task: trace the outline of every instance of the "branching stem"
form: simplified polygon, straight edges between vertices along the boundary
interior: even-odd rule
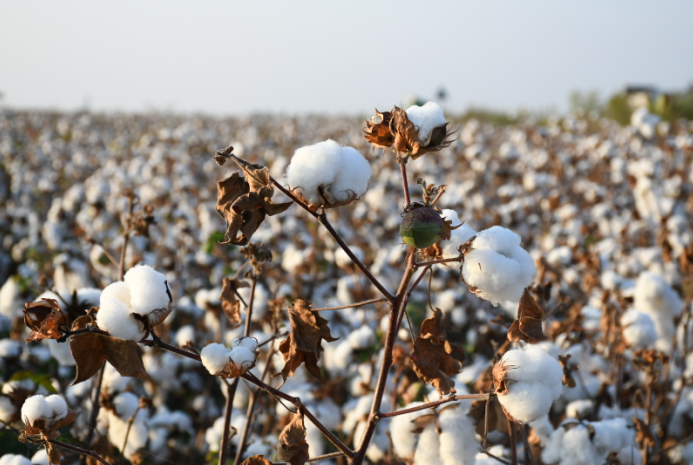
[[[351,304],[333,307],[327,307],[315,309],[311,309],[314,312],[345,309],[358,307],[374,303],[385,302],[389,299],[383,297],[381,298],[376,298]]]
[[[460,400],[487,400],[490,398],[490,394],[471,394],[469,395],[452,395],[440,400],[427,403],[419,406],[387,413],[382,413],[378,416],[381,418],[388,418],[410,413],[422,410],[431,409],[450,402],[454,402]]]
[[[47,442],[54,444],[64,449],[79,453],[85,456],[90,456],[101,463],[105,465],[112,465],[99,455],[99,454],[92,450],[82,448],[77,446],[53,439],[47,439]]]

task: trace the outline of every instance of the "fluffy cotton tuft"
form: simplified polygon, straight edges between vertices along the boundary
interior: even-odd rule
[[[242,338],[237,338],[232,341],[232,346],[235,350],[236,347],[244,347],[249,349],[250,351],[255,352],[258,347],[258,341],[253,337],[240,337]]]
[[[21,410],[21,419],[29,424],[33,424],[35,420],[51,418],[53,415],[53,410],[51,406],[42,395],[35,395],[26,399]]]
[[[255,354],[252,350],[247,347],[241,346],[237,346],[230,352],[230,356],[233,362],[237,367],[245,369],[253,365],[255,361]]]
[[[462,273],[467,285],[477,288],[476,292],[480,297],[490,301],[495,305],[508,301],[518,303],[524,290],[532,281],[536,272],[536,268],[530,255],[520,245],[520,236],[498,225],[479,233],[473,243],[473,249],[467,255],[464,262]]]
[[[534,345],[527,345],[523,348],[507,351],[499,363],[506,368],[509,393],[497,396],[501,404],[516,420],[524,422],[531,422],[548,413],[554,400],[562,394],[562,381],[563,371],[559,363],[541,348]]]
[[[409,107],[406,111],[408,118],[414,125],[418,126],[419,130],[418,137],[426,146],[430,141],[433,129],[446,123],[443,109],[436,102],[428,102],[422,106],[414,105]]]
[[[657,334],[654,321],[648,314],[639,311],[635,309],[630,309],[622,315],[620,322],[623,327],[623,335],[627,343],[636,350],[644,349],[653,347],[657,338]]]
[[[110,335],[116,338],[127,340],[133,340],[138,341],[144,338],[145,333],[142,329],[141,325],[131,314],[131,309],[127,304],[115,299],[102,298],[100,308],[97,314],[97,322],[99,327],[104,330],[109,332]]]
[[[642,272],[635,283],[634,302],[634,308],[649,315],[654,322],[657,338],[655,345],[657,349],[667,352],[671,349],[671,345],[675,332],[674,318],[680,316],[683,310],[683,302],[679,296],[664,280],[661,276],[651,272]]]
[[[61,418],[67,414],[68,408],[67,404],[64,398],[59,395],[51,395],[45,398],[46,402],[48,403],[52,410],[53,417],[57,418]]]
[[[32,461],[25,457],[17,454],[4,454],[0,459],[0,465],[32,465]]]
[[[555,464],[564,465],[587,465],[605,462],[608,455],[616,452],[620,463],[627,464],[640,463],[640,452],[635,445],[635,431],[629,428],[627,422],[622,418],[615,419],[589,423],[585,422],[580,424],[566,423],[552,433],[541,456],[543,462],[551,465]]]
[[[470,226],[460,220],[456,212],[450,209],[446,209],[441,212],[441,216],[446,220],[452,222],[452,227],[460,225],[461,226],[451,231],[451,238],[448,240],[441,241],[442,251],[443,258],[454,258],[459,256],[459,247],[467,242],[471,238],[477,234]],[[458,268],[459,264],[455,262],[442,264],[445,266],[452,268]]]
[[[360,350],[365,349],[372,346],[376,342],[376,337],[375,333],[371,327],[364,325],[349,334],[348,340],[352,348],[356,350]]]
[[[442,465],[458,465],[470,464],[474,463],[474,458],[479,447],[475,437],[475,427],[472,417],[468,416],[465,408],[464,410],[460,405],[446,408],[440,412],[439,421],[441,432],[439,440],[440,444],[439,454],[442,460]]]
[[[124,283],[128,286],[130,293],[131,305],[133,312],[141,314],[148,314],[156,309],[167,308],[171,301],[171,296],[166,277],[149,266],[145,265],[138,265],[128,270],[124,277]]]
[[[341,147],[332,139],[312,145],[300,148],[296,151],[287,170],[287,181],[291,189],[298,189],[303,197],[311,203],[322,203],[318,190],[319,186],[329,187],[329,191],[337,201],[344,202],[354,196],[361,196],[366,190],[371,174],[371,169],[367,160],[357,151],[350,147]]]
[[[229,362],[231,357],[231,352],[225,345],[218,343],[211,343],[204,347],[200,353],[203,366],[212,374],[215,375],[223,370]]]

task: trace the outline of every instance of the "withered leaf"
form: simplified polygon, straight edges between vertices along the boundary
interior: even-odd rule
[[[393,143],[395,138],[390,129],[391,116],[391,112],[386,112],[380,113],[376,108],[375,112],[380,121],[381,122],[370,121],[366,121],[366,128],[362,129],[364,136],[369,143],[378,148],[389,148]]]
[[[106,360],[123,376],[136,377],[146,381],[149,377],[144,368],[140,348],[136,341],[118,339],[95,333],[88,332],[71,336],[70,341],[70,348],[76,363],[76,377],[72,384],[77,384],[90,378],[97,373]],[[91,315],[84,315],[73,322],[72,330],[85,329],[92,321]]]
[[[58,339],[62,337],[62,332],[60,327],[68,324],[68,320],[67,316],[60,308],[57,301],[53,299],[43,299],[39,301],[25,304],[24,313],[24,323],[31,331],[25,340],[28,342],[46,339]]]
[[[421,380],[434,386],[441,396],[454,390],[454,381],[450,378],[461,371],[461,365],[465,358],[464,350],[461,344],[451,342],[445,339],[445,330],[442,324],[442,312],[437,307],[432,317],[422,322],[421,335],[414,340],[414,350],[410,358],[414,366],[414,370]]]
[[[297,298],[289,308],[290,328],[290,335],[280,343],[279,348],[284,357],[285,365],[281,372],[284,381],[295,373],[296,369],[303,363],[309,372],[322,381],[322,377],[317,362],[323,350],[321,343],[323,339],[329,343],[338,339],[331,336],[327,321],[311,309],[311,303]]]
[[[655,438],[649,426],[642,420],[636,417],[633,417],[637,433],[636,434],[636,441],[640,447],[649,447],[655,445]]]
[[[511,342],[520,340],[532,344],[549,339],[543,332],[542,325],[542,321],[545,316],[544,312],[536,302],[527,288],[524,291],[519,303],[517,320],[515,320],[508,330],[508,338]]]
[[[577,368],[576,366],[569,366],[570,354],[565,355],[558,354],[558,360],[563,370],[562,384],[567,386],[570,388],[576,388],[576,382],[572,374],[573,370]]]
[[[240,309],[241,303],[237,298],[235,292],[237,289],[250,286],[246,281],[233,278],[224,277],[222,281],[222,289],[219,298],[222,303],[222,308],[225,314],[233,326],[236,327],[241,323]]]
[[[286,461],[293,465],[302,465],[309,459],[308,449],[308,445],[306,441],[306,430],[305,430],[303,414],[294,414],[291,421],[283,430],[279,436],[279,441],[277,447],[277,458],[282,461]]]
[[[225,240],[220,244],[247,245],[252,235],[257,230],[267,214],[271,216],[285,211],[291,204],[291,202],[275,204],[271,200],[274,190],[271,184],[268,167],[261,168],[256,165],[245,164],[241,165],[245,174],[244,178],[237,172],[224,180],[217,183],[218,189],[217,211],[227,222],[227,229],[225,235]]]
[[[483,437],[487,432],[498,431],[501,433],[508,433],[508,424],[501,405],[496,396],[492,396],[488,401],[484,400],[473,401],[469,415],[476,420],[476,424],[475,429],[476,433]],[[488,412],[488,418],[485,416]]]
[[[62,454],[59,449],[55,444],[46,441],[45,445],[49,464],[54,465],[60,465],[62,456]]]
[[[254,455],[256,456],[251,456],[242,462],[241,461],[241,465],[272,465],[272,462],[265,458],[264,455]]]

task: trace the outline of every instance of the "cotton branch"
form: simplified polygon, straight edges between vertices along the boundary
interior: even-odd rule
[[[358,307],[374,303],[385,302],[389,299],[382,297],[384,298],[376,298],[351,304],[333,307],[326,307],[322,308],[312,309],[313,313],[314,312],[345,309]]]
[[[460,400],[487,400],[490,398],[490,394],[471,394],[469,395],[452,395],[443,399],[418,406],[393,412],[379,414],[379,418],[388,418],[428,409],[432,409],[439,406],[450,402],[454,402]]]
[[[86,449],[76,446],[72,444],[68,444],[54,439],[48,439],[47,442],[54,444],[64,449],[79,453],[85,456],[90,456],[104,465],[112,465],[99,455],[99,454],[92,450]]]

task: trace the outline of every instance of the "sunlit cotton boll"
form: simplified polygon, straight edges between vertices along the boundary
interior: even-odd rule
[[[34,454],[31,459],[31,464],[34,465],[49,465],[49,463],[46,449],[41,449]]]
[[[32,461],[25,457],[17,454],[7,454],[0,457],[0,465],[32,465]]]
[[[436,102],[428,102],[422,106],[414,105],[406,109],[407,116],[411,122],[419,128],[418,138],[426,145],[430,142],[433,129],[446,123],[443,110]]]
[[[631,309],[622,315],[620,322],[623,327],[623,334],[628,344],[636,350],[649,348],[653,347],[657,337],[654,322],[650,316],[635,309]]]
[[[121,339],[138,341],[144,338],[145,333],[142,329],[141,324],[131,315],[132,311],[126,304],[118,300],[112,299],[102,299],[100,308],[97,314],[97,323],[100,329],[108,331],[111,336]]]
[[[499,363],[507,369],[506,379],[511,380],[508,384],[509,393],[498,396],[499,402],[517,421],[530,422],[548,413],[554,400],[562,394],[562,381],[563,371],[559,363],[541,348],[534,345],[528,345],[523,348],[507,351]]]
[[[207,370],[213,375],[215,375],[223,370],[229,362],[231,357],[231,351],[222,344],[218,343],[211,343],[203,348],[200,354],[202,363]]]
[[[462,222],[454,210],[446,209],[441,212],[441,216],[447,221],[451,221],[451,227],[459,226],[459,227],[451,231],[451,239],[441,241],[440,244],[443,249],[443,258],[454,258],[459,256],[459,247],[467,242],[467,241],[478,233],[467,224]],[[442,264],[445,266],[452,268],[459,268],[459,263],[455,262]]]
[[[532,281],[536,272],[536,268],[530,255],[520,245],[520,237],[511,231],[499,226],[495,226],[479,233],[473,243],[474,249],[469,252],[465,259],[462,272],[465,281],[468,286],[477,288],[477,295],[497,305],[505,301],[518,302],[524,290]]]
[[[52,395],[45,397],[46,401],[50,406],[52,410],[54,418],[61,418],[67,414],[68,408],[67,404],[64,398],[59,395]]]
[[[167,308],[171,300],[171,296],[166,277],[149,266],[145,265],[137,265],[129,270],[125,275],[124,282],[128,287],[130,291],[130,305],[135,313],[143,314],[148,314],[157,309]]]
[[[21,410],[21,419],[29,424],[33,424],[35,420],[51,418],[53,415],[53,407],[47,402],[45,397],[41,395],[35,395],[26,399]]]
[[[331,193],[337,201],[343,202],[354,196],[360,196],[365,192],[371,175],[371,169],[367,160],[357,151],[350,147],[341,147],[332,139],[312,145],[300,148],[296,151],[287,170],[287,181],[291,189],[297,189],[306,200],[312,203],[322,203],[318,190],[319,186],[329,187]]]

